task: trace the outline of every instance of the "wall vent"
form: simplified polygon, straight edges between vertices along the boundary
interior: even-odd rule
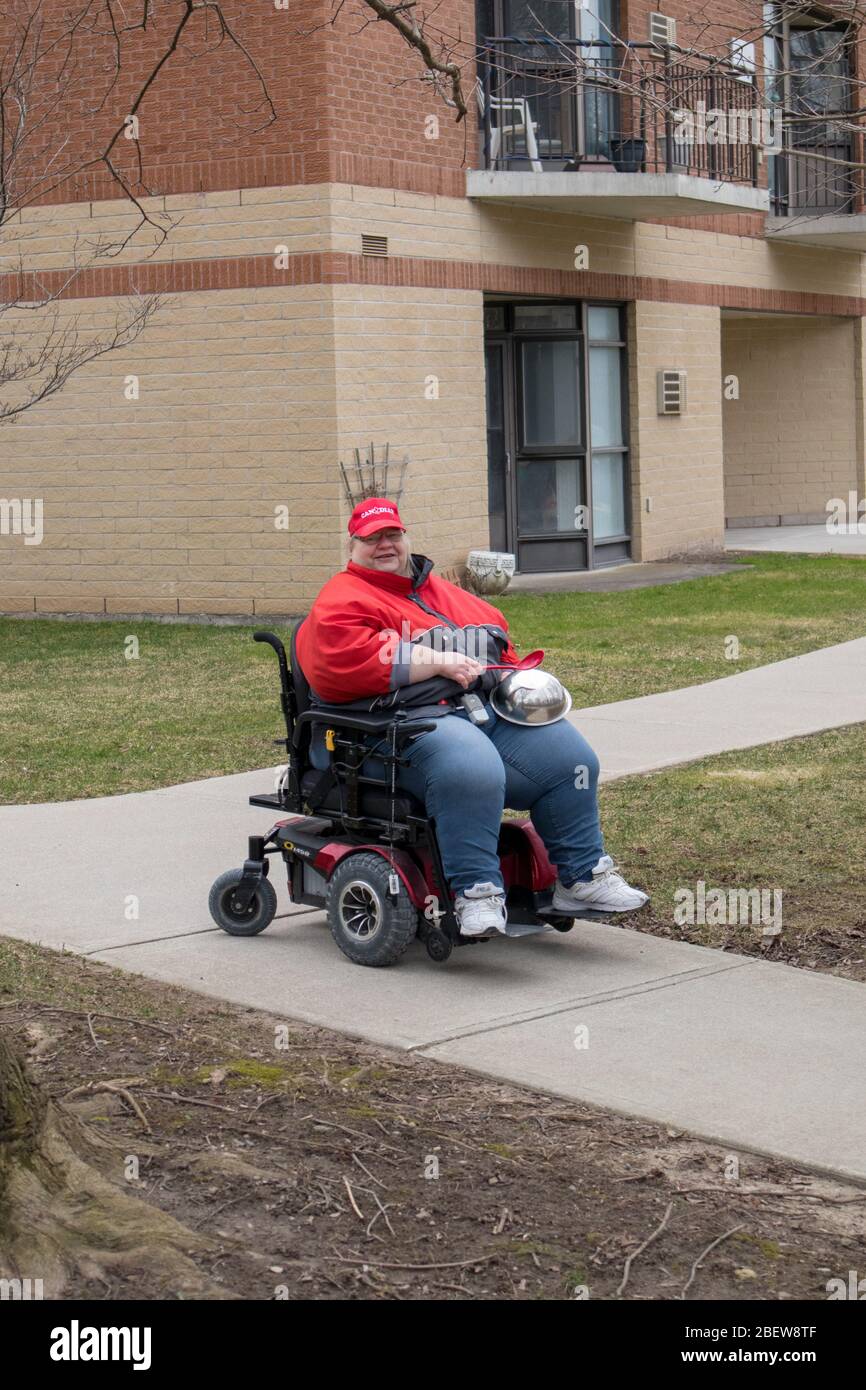
[[[368,256],[388,257],[388,249],[388,240],[387,236],[375,234],[368,234],[364,233],[361,238],[362,246],[362,254]]]
[[[686,372],[678,369],[662,369],[657,372],[657,409],[659,415],[679,415],[684,412],[686,403]]]
[[[659,12],[651,12],[649,16],[649,37],[652,44],[661,47],[676,44],[676,20]]]

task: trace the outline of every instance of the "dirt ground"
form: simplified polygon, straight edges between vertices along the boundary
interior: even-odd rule
[[[230,1297],[245,1299],[505,1299],[748,1300],[827,1299],[826,1281],[866,1267],[866,1193],[779,1162],[731,1152],[653,1124],[637,1122],[284,1019],[123,974],[104,965],[0,939],[0,1023],[27,1051],[32,1078],[117,1148],[105,1171],[123,1186],[211,1241],[201,1268]],[[178,1291],[136,1271],[133,1261],[120,1275],[97,1270],[64,1289],[64,1298],[173,1299]]]

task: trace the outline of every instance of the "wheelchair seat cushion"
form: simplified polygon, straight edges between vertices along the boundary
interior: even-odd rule
[[[391,816],[391,796],[389,791],[383,788],[366,786],[362,781],[360,785],[360,814],[388,821]],[[394,799],[394,815],[396,820],[405,820],[409,815],[425,816],[424,805],[405,791],[398,791]],[[347,794],[345,785],[341,788],[332,783],[321,802],[313,808],[317,812],[321,810],[340,812],[341,804],[345,807]],[[309,769],[301,779],[302,795],[307,796],[314,789],[322,774],[315,769]]]

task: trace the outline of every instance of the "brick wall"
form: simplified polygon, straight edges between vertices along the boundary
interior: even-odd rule
[[[77,376],[75,385],[3,429],[4,493],[44,499],[44,540],[28,547],[21,537],[5,536],[0,544],[0,610],[220,613],[297,612],[340,562],[336,405],[331,290],[325,286],[175,295],[143,337],[128,348],[97,360]],[[116,300],[81,300],[61,310],[77,316],[81,334],[109,328],[118,309]],[[139,400],[124,399],[125,377],[133,372],[139,379]],[[275,528],[276,507],[288,506],[288,531]]]
[[[725,513],[733,525],[749,519],[775,524],[826,518],[827,499],[846,496],[859,485],[858,422],[862,408],[862,385],[856,378],[855,324],[832,319],[725,317],[722,324],[723,374],[737,376],[740,398],[723,401]]]
[[[330,180],[460,195],[465,169],[478,163],[478,119],[473,100],[467,120],[458,124],[426,78],[421,60],[389,25],[377,21],[361,0],[346,0],[333,24],[334,0],[288,0],[288,8],[277,10],[270,0],[219,0],[227,20],[247,51],[249,59],[200,14],[189,28],[140,107],[140,146],[121,139],[113,156],[138,195],[282,185]],[[124,35],[121,76],[103,110],[96,110],[113,76],[113,44],[108,32],[80,31],[73,50],[82,75],[70,83],[65,78],[60,103],[39,88],[33,99],[46,103],[38,139],[28,157],[28,178],[63,143],[63,169],[80,171],[71,181],[53,176],[42,187],[47,202],[112,198],[120,193],[98,161],[108,139],[121,121],[157,55],[165,51],[181,9],[170,2],[157,5],[147,35]],[[664,11],[677,19],[679,43],[710,54],[726,55],[731,36],[760,33],[762,6],[755,0],[727,0],[709,9],[678,0],[665,0]],[[427,10],[427,29],[435,52],[440,46],[461,65],[467,96],[474,82],[475,0],[441,0]],[[623,0],[621,31],[645,43],[654,0]],[[0,43],[30,0],[8,0],[8,12],[0,20]],[[79,0],[58,0],[50,15],[56,30],[79,8]],[[430,140],[427,117],[438,118],[438,137]],[[265,92],[276,110],[271,122]]]
[[[462,563],[469,548],[488,545],[482,303],[480,292],[408,290],[349,285],[175,295],[138,343],[88,366],[74,386],[3,430],[4,487],[17,496],[44,499],[44,540],[36,547],[13,535],[0,542],[0,611],[300,613],[341,563],[347,510],[337,464],[365,441],[390,442],[394,460],[411,455],[402,507],[415,547],[433,554],[440,569]],[[63,315],[76,315],[82,335],[107,329],[122,306],[113,298],[63,305]],[[138,376],[139,400],[124,398],[128,375]],[[279,507],[288,507],[288,530],[274,525]],[[438,398],[428,399],[430,376],[438,378]]]
[[[719,549],[723,543],[723,518],[719,309],[702,306],[678,306],[637,301],[629,311],[629,345],[632,476],[633,558],[651,560],[691,550]],[[681,368],[687,371],[688,408],[681,417],[662,417],[657,414],[656,373],[661,368]],[[651,511],[646,511],[646,499],[651,498]]]
[[[415,549],[435,558],[439,570],[464,563],[469,548],[489,546],[482,296],[478,292],[339,286],[334,291],[336,377],[340,457],[348,462],[360,441],[389,442],[395,463],[407,453],[411,459],[400,509]]]
[[[166,210],[172,224],[169,240],[156,246],[154,231],[144,228],[110,264],[142,266],[226,258],[273,257],[276,245],[286,245],[292,255],[331,250],[359,255],[363,231],[388,237],[390,257],[557,270],[572,276],[574,287],[559,292],[582,293],[579,276],[573,274],[575,244],[584,242],[590,250],[590,273],[663,279],[684,287],[692,283],[738,286],[747,290],[866,297],[863,257],[858,252],[772,243],[752,237],[623,220],[581,217],[522,206],[494,206],[461,198],[347,184],[251,189],[178,196],[148,202],[148,211]],[[70,266],[85,244],[123,240],[134,232],[137,217],[133,209],[114,200],[94,204],[31,208],[4,229],[3,248],[12,266],[21,252],[28,268],[42,271]]]
[[[215,17],[202,12],[191,22],[139,108],[139,143],[120,138],[111,157],[137,196],[321,182],[336,177],[437,191],[462,192],[467,149],[474,156],[477,124],[474,104],[469,122],[459,124],[422,76],[423,64],[390,25],[379,22],[359,0],[346,0],[333,24],[334,0],[290,0],[286,9],[276,9],[271,0],[219,0],[225,18],[246,52],[220,33]],[[29,92],[33,134],[19,168],[29,201],[60,203],[123,196],[99,159],[158,58],[166,52],[183,7],[170,1],[156,5],[146,34],[123,31],[120,74],[116,75],[114,41],[105,24],[80,26],[70,50],[62,39],[81,0],[58,0],[47,9],[47,39],[57,44],[54,66],[42,64]],[[474,0],[440,0],[428,20],[434,49],[442,42],[464,64],[467,93],[474,82]],[[9,0],[0,19],[0,50],[11,41],[16,25],[31,9],[30,0]],[[439,118],[439,138],[429,139],[424,122],[430,114]],[[69,52],[72,62],[61,77],[62,58]]]

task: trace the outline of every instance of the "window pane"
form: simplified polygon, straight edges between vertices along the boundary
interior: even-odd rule
[[[593,506],[592,510],[593,534],[595,541],[625,532],[624,455],[614,454],[610,455],[594,455],[592,461]]]
[[[839,29],[792,30],[790,36],[792,106],[796,112],[807,114],[839,113],[847,110],[847,55],[844,45],[844,31]]]
[[[493,344],[486,347],[487,450],[488,454],[488,504],[491,546],[496,549],[506,549],[506,468],[504,390],[504,356],[502,344]]]
[[[521,461],[518,467],[518,526],[520,535],[565,532],[574,534],[577,520],[575,509],[583,501],[581,485],[581,462],[575,459]]]
[[[592,445],[597,446],[623,444],[620,361],[620,348],[592,347],[590,351],[590,406]]]
[[[486,305],[484,309],[484,326],[486,330],[493,332],[501,332],[505,330],[505,308],[501,305]]]
[[[523,438],[526,446],[577,445],[580,439],[580,418],[578,388],[578,345],[576,340],[531,342],[522,344],[523,394]]]
[[[576,326],[576,305],[517,305],[514,311],[516,329],[547,330],[574,330]]]
[[[505,32],[510,36],[535,36],[539,34],[548,34],[558,38],[570,38],[573,12],[573,0],[505,0]]]
[[[611,340],[618,341],[621,337],[619,310],[615,307],[597,306],[589,306],[588,311],[588,330],[590,339]]]

